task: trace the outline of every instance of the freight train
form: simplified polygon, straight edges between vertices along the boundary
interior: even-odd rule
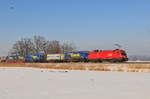
[[[127,55],[125,51],[120,49],[116,49],[114,50],[102,50],[86,51],[77,51],[65,52],[62,54],[45,54],[47,55],[41,54],[35,54],[23,56],[24,55],[11,56],[7,56],[4,60],[4,56],[2,61],[2,58],[0,58],[1,62],[12,63],[17,63],[34,62],[123,62],[128,61],[128,59]]]

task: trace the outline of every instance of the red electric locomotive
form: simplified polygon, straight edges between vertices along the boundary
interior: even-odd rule
[[[117,50],[99,50],[101,51],[97,50],[89,52],[89,56],[88,54],[87,58],[89,61],[100,62],[106,61],[107,62],[124,62],[128,60],[128,59],[127,55],[125,51],[120,49],[115,49]]]

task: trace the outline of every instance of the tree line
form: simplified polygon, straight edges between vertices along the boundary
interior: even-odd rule
[[[13,55],[28,55],[40,53],[46,54],[50,54],[63,53],[66,51],[72,51],[76,49],[76,47],[74,43],[66,42],[61,43],[60,41],[56,40],[47,40],[45,37],[41,36],[34,36],[31,38],[23,38],[15,42],[12,47],[10,51],[10,54]]]

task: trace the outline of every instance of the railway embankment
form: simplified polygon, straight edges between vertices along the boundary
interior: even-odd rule
[[[140,62],[142,63],[136,62],[131,62],[127,63],[0,63],[0,67],[20,67],[37,68],[54,69],[59,69],[76,70],[81,70],[98,71],[104,71],[121,72],[141,72],[150,73],[150,62]]]

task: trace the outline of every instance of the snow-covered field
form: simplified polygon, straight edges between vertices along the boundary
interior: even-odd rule
[[[148,73],[144,73],[114,72],[91,71],[84,71],[62,70],[43,69],[25,68],[3,67],[0,67],[0,99],[150,99],[150,74]]]
[[[135,61],[126,61],[129,62],[142,62],[140,63],[145,62],[150,62],[150,61],[145,61],[137,60]]]

